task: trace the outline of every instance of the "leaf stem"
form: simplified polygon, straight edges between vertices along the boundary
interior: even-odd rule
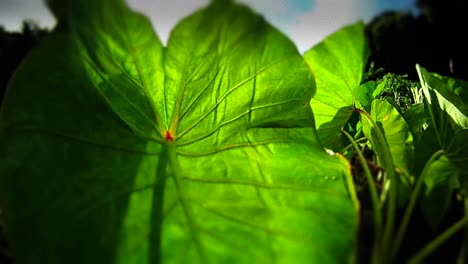
[[[340,153],[344,153],[346,151],[350,148],[353,147],[353,143],[352,143],[348,145],[340,151]],[[356,140],[355,141],[356,144],[366,140],[368,139],[365,137],[361,137],[363,138],[360,138]],[[343,129],[342,131],[344,131]]]
[[[342,131],[349,140],[356,151],[364,171],[366,178],[366,180],[369,186],[370,192],[374,213],[374,219],[377,230],[381,230],[380,229],[382,225],[382,220],[381,207],[376,186],[373,177],[366,160],[362,153],[357,144],[353,139],[350,134],[343,130]]]
[[[393,245],[392,256],[396,256],[400,248],[402,241],[407,229],[413,211],[419,196],[423,181],[432,163],[442,156],[445,152],[443,150],[439,150],[434,153],[426,163],[421,174],[418,178],[409,200],[408,205],[405,210],[399,229],[397,233],[395,241]]]
[[[356,152],[358,156],[365,174],[367,183],[368,184],[373,208],[374,222],[374,241],[377,242],[380,238],[383,230],[382,225],[382,210],[379,199],[376,186],[370,170],[366,160],[362,153],[357,144],[353,139],[351,135],[342,129],[343,134],[349,139]],[[376,243],[373,244],[376,245]],[[375,249],[374,252],[375,254]]]
[[[468,216],[465,216],[465,217],[459,220],[454,224],[433,240],[428,244],[421,250],[410,258],[408,264],[413,264],[422,263],[422,261],[447,240],[453,235],[461,229],[467,224],[468,224]]]
[[[380,128],[370,115],[365,111],[361,109],[355,108],[355,110],[367,119],[371,123],[375,133],[377,141],[382,151],[382,157],[379,157],[387,173],[390,184],[387,212],[384,231],[381,249],[384,254],[389,249],[389,245],[394,230],[396,211],[396,207],[397,189],[398,189],[394,167],[393,161],[390,150],[384,135]],[[391,258],[388,262],[392,262]]]

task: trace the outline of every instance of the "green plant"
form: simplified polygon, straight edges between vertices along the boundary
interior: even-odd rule
[[[349,175],[349,164],[341,156],[328,154],[318,142],[309,102],[315,91],[314,78],[292,42],[246,7],[226,1],[216,1],[181,21],[172,32],[167,47],[163,47],[146,18],[128,9],[123,1],[57,1],[50,4],[60,22],[23,63],[8,86],[0,117],[3,160],[0,165],[1,191],[7,231],[17,263],[222,263],[226,262],[287,263],[293,258],[300,262],[342,263],[351,256],[357,221],[357,210],[344,182]]]
[[[0,114],[0,152],[4,158],[0,163],[0,199],[5,216],[5,226],[17,263],[358,263],[358,228],[362,227],[362,211],[371,209],[373,221],[372,253],[366,261],[373,263],[393,263],[401,258],[400,253],[416,205],[420,205],[428,222],[437,227],[444,216],[435,217],[435,211],[446,211],[453,193],[463,198],[468,211],[466,168],[467,111],[466,83],[432,73],[417,65],[421,86],[391,73],[376,81],[365,74],[369,51],[362,21],[343,27],[301,56],[292,42],[247,7],[225,0],[216,0],[181,21],[172,32],[167,47],[163,47],[147,18],[129,9],[124,1],[52,1],[48,4],[60,23],[25,59],[9,83]],[[417,264],[454,234],[467,226],[468,216],[464,216],[407,261]],[[368,193],[356,193],[355,176],[364,177]],[[372,204],[367,208],[362,207],[365,194]],[[461,246],[459,260],[467,259]],[[468,230],[465,235],[465,248],[468,244]]]
[[[342,134],[350,141],[360,161],[368,186],[373,211],[374,233],[371,263],[393,263],[397,260],[401,244],[406,233],[410,218],[417,202],[424,182],[426,194],[421,202],[422,209],[430,223],[437,225],[448,207],[449,199],[454,191],[464,193],[459,184],[466,176],[460,177],[466,170],[466,135],[467,112],[466,83],[427,72],[424,68],[417,65],[422,87],[393,74],[387,74],[379,83],[363,77],[363,69],[367,62],[368,50],[362,23],[357,23],[343,28],[331,35],[322,42],[306,52],[305,57],[316,77],[317,91],[311,103],[314,112],[319,137],[325,145],[349,157],[353,154],[348,146],[343,148]],[[452,235],[466,224],[468,217],[465,216],[409,260],[418,263]],[[377,175],[373,174],[360,148],[371,147],[380,168]],[[425,135],[434,130],[440,149],[435,144],[429,152],[430,158],[417,158],[418,154],[428,150],[424,145]],[[397,227],[397,209],[405,211]],[[378,192],[376,181],[380,181],[383,186]],[[360,113],[360,119],[353,118],[353,113]],[[460,254],[460,260],[465,257]]]

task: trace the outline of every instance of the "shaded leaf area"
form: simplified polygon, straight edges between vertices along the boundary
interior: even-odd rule
[[[22,26],[21,32],[7,32],[0,24],[0,98],[0,104],[2,101],[3,96],[8,81],[21,61],[28,52],[39,43],[39,42],[48,32],[48,30],[41,28],[30,20],[24,20]]]
[[[425,130],[421,137],[422,141],[428,138],[432,139],[432,148],[422,147],[430,142],[427,141],[423,144],[417,145],[419,151],[427,149],[430,154],[440,149],[444,151],[444,155],[430,166],[426,178],[424,178],[424,195],[421,202],[421,207],[423,215],[426,221],[433,227],[439,226],[446,216],[450,208],[457,204],[462,204],[462,200],[453,201],[453,196],[466,195],[466,190],[463,190],[463,182],[467,180],[466,164],[468,153],[466,153],[468,133],[468,110],[466,102],[468,102],[467,91],[468,84],[464,81],[455,79],[430,72],[420,65],[416,65],[416,69],[419,75],[425,99],[425,103],[427,111],[427,115],[430,119],[430,124],[429,128]]]
[[[420,77],[428,111],[439,146],[439,147],[445,151],[448,159],[463,171],[467,169],[466,163],[468,155],[467,151],[466,138],[468,138],[468,94],[467,90],[468,84],[467,82],[446,77],[428,71],[423,67],[417,65],[416,68]]]
[[[3,100],[3,96],[5,92],[7,83],[20,63],[22,59],[26,56],[30,49],[34,48],[43,37],[48,33],[48,29],[41,28],[33,22],[26,19],[23,23],[22,28],[20,32],[7,32],[0,24],[0,101],[0,105]],[[0,208],[0,263],[12,263],[13,259],[9,250],[9,243],[4,233],[4,225],[2,209]],[[2,202],[0,200],[0,207]]]
[[[396,262],[401,263],[407,262],[410,257],[420,250],[447,229],[462,218],[464,217],[464,206],[456,195],[453,194],[450,198],[448,206],[443,217],[436,227],[432,223],[435,219],[428,220],[427,216],[423,214],[422,204],[418,203],[411,218],[405,238],[402,242],[402,247]],[[462,247],[464,239],[464,232],[458,232],[448,239],[439,247],[433,251],[431,255],[423,262],[428,263],[457,263],[457,259]],[[401,219],[403,212],[398,212],[398,217]]]
[[[319,137],[325,146],[334,149],[340,144],[341,129],[347,122],[351,115],[355,106],[358,89],[361,83],[369,52],[364,32],[365,25],[361,20],[355,23],[344,27],[330,35],[321,42],[306,52],[304,57],[315,76],[317,88],[317,92],[311,101],[311,106],[313,110]]]
[[[442,220],[450,206],[455,189],[456,190],[460,188],[460,184],[458,180],[460,172],[457,167],[452,164],[444,155],[442,157],[430,165],[429,169],[425,178],[424,177],[425,189],[421,202],[421,208],[426,219],[426,221],[434,227],[438,226]]]
[[[12,257],[10,254],[9,247],[9,243],[4,233],[4,228],[3,213],[0,208],[0,263],[12,263]]]
[[[167,49],[163,47],[146,18],[128,9],[124,1],[97,1],[51,1],[53,11],[61,22],[23,64],[9,86],[0,117],[1,153],[6,159],[0,163],[0,185],[7,230],[14,254],[20,263],[215,263],[233,262],[280,263],[342,263],[351,257],[357,222],[356,212],[347,190],[344,177],[349,175],[349,165],[343,158],[328,155],[318,142],[309,102],[315,91],[314,78],[293,43],[246,7],[226,1],[216,1],[181,21],[171,33]]]

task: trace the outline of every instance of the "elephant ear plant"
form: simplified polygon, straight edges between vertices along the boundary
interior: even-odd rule
[[[412,92],[413,98],[405,97],[406,102],[414,102],[414,105],[404,105],[407,111],[395,101],[385,97],[386,81],[378,82],[364,79],[363,75],[369,52],[365,36],[365,26],[361,21],[346,26],[335,32],[305,53],[304,57],[315,76],[317,92],[311,101],[320,140],[326,147],[334,150],[351,159],[357,156],[353,171],[355,179],[363,174],[367,185],[372,217],[370,232],[372,236],[368,249],[359,243],[360,251],[366,262],[378,264],[400,262],[421,263],[452,236],[465,227],[465,244],[454,251],[462,251],[456,257],[460,263],[466,263],[468,248],[468,215],[468,200],[466,196],[468,189],[466,177],[468,126],[467,83],[431,73],[419,65],[415,66],[420,78],[420,85],[413,84],[409,87],[398,87]],[[419,205],[426,221],[434,227],[438,226],[444,218],[454,193],[464,198],[465,215],[426,244],[410,257],[406,256],[402,250],[413,211]],[[369,150],[372,155],[364,158],[363,149]],[[371,172],[370,165],[375,159],[376,164]],[[343,138],[352,144],[345,146]],[[363,254],[362,248],[367,249]],[[360,172],[357,167],[363,168]]]
[[[346,183],[350,176],[350,166],[344,158],[327,153],[318,141],[312,112],[309,103],[315,92],[314,77],[293,43],[261,17],[240,4],[218,0],[182,20],[172,31],[167,47],[163,47],[147,18],[129,9],[124,1],[108,0],[68,1],[48,1],[58,23],[54,30],[27,56],[9,83],[0,114],[0,195],[13,255],[19,263],[292,263],[345,263],[352,257],[357,223],[357,205]]]

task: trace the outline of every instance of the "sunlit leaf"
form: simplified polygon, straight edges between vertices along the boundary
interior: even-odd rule
[[[369,54],[370,53],[365,35],[365,24],[361,21],[344,27],[329,36],[305,53],[304,57],[313,72],[316,79],[317,92],[311,101],[311,105],[313,110],[317,129],[319,137],[325,146],[332,148],[335,147],[341,136],[341,129],[346,123],[350,117],[353,111],[357,97],[356,93],[361,82]]]
[[[372,102],[371,109],[371,115],[373,119],[377,124],[383,133],[391,153],[394,167],[401,176],[397,178],[401,181],[403,188],[400,189],[400,200],[403,201],[407,198],[412,182],[412,178],[410,174],[412,163],[414,160],[414,148],[412,135],[406,122],[393,105],[386,100],[382,99],[376,99]],[[366,136],[371,142],[377,157],[383,157],[383,146],[379,143],[373,128],[369,121],[365,118],[361,116],[361,121],[363,124],[363,131]],[[387,170],[392,168],[385,168],[384,164],[379,162],[379,164]]]
[[[129,10],[123,1],[52,1],[61,22],[26,59],[9,85],[0,117],[0,193],[13,253],[18,263],[123,263],[345,263],[351,257],[356,233],[357,213],[344,182],[350,171],[348,162],[337,156],[326,153],[317,138],[309,102],[315,91],[314,78],[293,43],[246,7],[226,1],[216,1],[181,21],[171,33],[167,48],[163,48],[148,19]]]

